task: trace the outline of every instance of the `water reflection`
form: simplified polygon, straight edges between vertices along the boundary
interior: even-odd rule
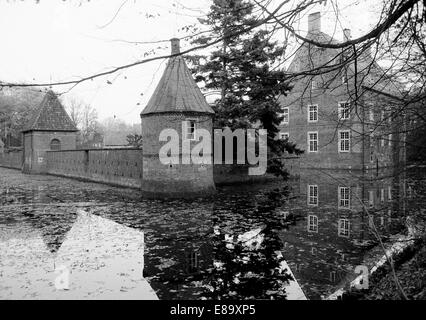
[[[385,241],[395,234],[406,232],[406,217],[412,206],[410,195],[416,194],[416,202],[424,204],[424,193],[417,188],[424,179],[418,172],[409,177],[394,172],[364,173],[325,171],[306,171],[287,183],[273,182],[262,185],[223,187],[215,198],[200,200],[152,201],[137,199],[133,193],[98,186],[99,192],[91,192],[91,186],[76,181],[66,185],[50,180],[45,188],[10,188],[0,195],[1,204],[28,204],[11,210],[0,210],[1,281],[0,294],[1,298],[27,297],[121,298],[119,297],[174,299],[302,299],[306,297],[316,299],[329,294],[336,288],[354,277],[354,268],[364,263],[377,248],[378,237]],[[55,266],[67,265],[71,273],[70,290],[58,292],[53,285]],[[80,212],[74,205],[53,207],[40,205],[48,203],[70,203],[81,200]]]
[[[305,292],[311,298],[319,298],[328,294],[337,286],[342,285],[354,276],[354,268],[358,265],[363,265],[367,251],[378,245],[378,237],[384,240],[389,236],[398,232],[402,232],[405,227],[405,196],[400,192],[405,180],[403,175],[396,175],[392,172],[357,173],[349,172],[308,170],[301,173],[300,177],[292,183],[293,193],[300,195],[287,203],[284,208],[288,214],[300,217],[302,221],[288,229],[279,231],[286,259]]]
[[[75,214],[63,212],[59,214],[45,210],[42,215],[35,215],[29,219],[18,219],[14,222],[0,225],[1,234],[0,241],[0,268],[1,272],[0,297],[5,299],[157,299],[156,295],[146,280],[142,276],[144,265],[144,236],[142,232],[124,226],[80,210]]]

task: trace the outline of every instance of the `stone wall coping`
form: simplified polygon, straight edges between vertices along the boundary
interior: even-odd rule
[[[121,151],[125,150],[134,151],[142,151],[142,149],[140,148],[112,148],[114,149],[104,148],[100,149],[98,148],[94,148],[92,149],[79,149],[61,150],[49,150],[46,152],[52,153],[71,152],[93,151]]]

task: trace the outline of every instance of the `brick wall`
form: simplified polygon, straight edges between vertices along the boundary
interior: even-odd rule
[[[290,142],[296,143],[299,148],[305,150],[305,154],[301,158],[301,167],[306,168],[344,169],[360,170],[365,169],[389,167],[397,165],[398,159],[393,158],[395,154],[401,153],[400,160],[402,161],[405,153],[400,135],[396,132],[403,124],[394,110],[398,110],[398,101],[383,94],[373,94],[366,90],[360,90],[361,98],[356,106],[352,103],[349,118],[343,121],[339,117],[339,102],[349,101],[349,95],[345,92],[343,87],[336,87],[333,91],[324,89],[311,89],[308,82],[300,81],[289,95],[281,99],[282,107],[289,110],[288,123],[280,124],[280,132],[288,134]],[[350,131],[350,152],[339,152],[339,134],[341,130]],[[318,132],[318,152],[309,152],[308,138],[308,132]],[[318,120],[314,122],[308,121],[308,105],[318,105]],[[308,86],[307,92],[302,90]],[[374,115],[370,121],[370,113]],[[391,145],[388,140],[392,140]]]
[[[122,186],[139,188],[141,186],[142,170],[142,150],[138,149],[98,149],[94,150],[53,151],[47,151],[47,173],[51,174],[84,179],[92,181],[112,184]]]
[[[62,176],[85,179],[92,181],[112,184],[122,186],[139,188],[141,184],[143,171],[142,150],[138,149],[100,149],[96,150],[49,151],[47,151],[47,173]],[[242,165],[215,165],[213,169],[214,181],[216,185],[222,185],[240,183],[253,183],[273,179],[273,175],[255,176],[248,176],[248,166]],[[198,184],[205,182],[200,178],[187,182],[178,180],[182,171],[178,174],[176,168],[164,167],[162,164],[155,173],[159,175],[167,174],[171,180],[160,183],[169,184],[173,179],[180,184],[179,190],[184,190],[189,187],[196,188]],[[298,163],[289,166],[290,173],[295,173],[298,168]],[[184,173],[190,175],[195,170],[193,166],[189,166]],[[192,184],[186,187],[185,183]],[[160,171],[165,169],[165,173]]]
[[[205,195],[213,192],[215,188],[213,177],[213,165],[209,164],[183,164],[182,157],[191,158],[182,147],[182,122],[188,120],[195,120],[197,130],[204,129],[211,133],[212,131],[212,120],[211,115],[184,113],[177,113],[146,115],[142,116],[142,134],[144,143],[143,162],[143,177],[146,182],[142,186],[142,193],[147,196],[156,197],[160,194],[179,197],[183,196],[196,194]],[[160,140],[160,135],[164,129],[171,129],[177,131],[179,142],[178,149],[179,157],[179,164],[164,164],[160,162],[159,155],[160,149],[167,143]],[[200,141],[191,141],[189,151],[190,152]],[[208,154],[203,150],[206,157],[213,155]]]
[[[60,141],[61,150],[72,150],[76,149],[76,132],[50,132],[48,131],[44,132],[32,131],[24,133],[24,148],[25,152],[24,159],[24,172],[29,173],[44,173],[47,169],[47,165],[46,152],[50,150],[51,140],[56,139]]]
[[[23,151],[19,150],[20,151],[9,151],[11,152],[5,151],[4,153],[0,153],[0,166],[9,168],[20,169],[22,168],[23,158]]]

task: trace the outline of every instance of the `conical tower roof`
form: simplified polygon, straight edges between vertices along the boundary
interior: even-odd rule
[[[155,91],[141,115],[174,112],[193,112],[214,114],[214,112],[205,99],[201,91],[194,80],[190,71],[180,53],[179,43],[179,39],[172,39],[172,54],[177,56],[171,57],[160,81]]]
[[[22,132],[35,131],[63,131],[74,132],[78,130],[67,113],[54,92],[50,90],[47,92],[38,108],[35,111],[30,120],[28,124]]]

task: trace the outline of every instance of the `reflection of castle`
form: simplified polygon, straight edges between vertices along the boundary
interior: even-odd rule
[[[291,216],[298,217],[301,221],[288,229],[280,232],[280,237],[284,245],[283,253],[285,258],[302,286],[308,289],[307,296],[319,298],[315,291],[315,286],[332,288],[351,274],[353,267],[362,264],[364,252],[376,244],[377,240],[376,231],[380,237],[385,237],[399,230],[404,222],[404,216],[405,205],[403,199],[405,190],[403,174],[392,176],[392,172],[383,172],[381,177],[368,173],[354,173],[349,171],[305,170],[293,184],[294,192],[300,196],[296,199],[287,203],[283,209],[285,217]]]

